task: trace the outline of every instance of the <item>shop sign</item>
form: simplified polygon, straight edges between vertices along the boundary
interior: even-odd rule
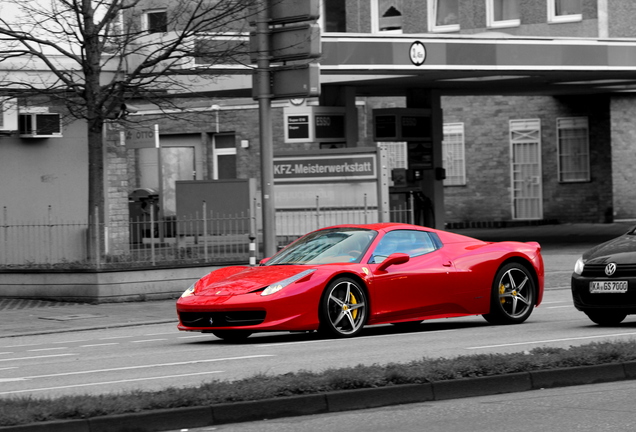
[[[297,182],[323,180],[351,180],[376,179],[375,155],[347,155],[345,156],[325,156],[303,157],[279,157],[274,159],[274,178],[276,182],[283,182],[292,181]]]

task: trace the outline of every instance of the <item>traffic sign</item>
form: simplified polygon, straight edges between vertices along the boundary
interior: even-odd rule
[[[320,0],[271,0],[270,9],[270,24],[287,24],[291,23],[316,20],[320,17]]]
[[[281,62],[314,58],[320,57],[321,53],[321,34],[319,24],[312,23],[285,27],[272,28],[269,34],[270,62]],[[255,31],[250,34],[250,60],[255,63],[258,58],[258,41]]]
[[[152,126],[149,127],[137,126],[134,128],[130,128],[125,131],[125,143],[126,147],[130,149],[139,148],[152,148],[156,147],[156,141],[155,132]]]
[[[320,95],[320,69],[319,64],[313,64],[295,65],[290,67],[284,66],[271,68],[270,91],[273,99],[287,99],[299,97],[305,98],[310,97],[316,97]],[[259,81],[259,74],[257,69],[253,75],[253,98],[258,98]]]

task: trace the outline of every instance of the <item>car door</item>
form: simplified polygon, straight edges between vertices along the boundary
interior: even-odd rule
[[[370,324],[377,322],[392,322],[421,319],[432,316],[452,314],[456,308],[453,303],[453,282],[455,274],[454,266],[444,251],[435,235],[426,231],[406,230],[395,230],[386,234],[376,246],[369,261],[369,269],[372,274],[370,291],[372,296]],[[411,258],[405,263],[392,265],[383,270],[382,262],[393,253],[405,253]]]

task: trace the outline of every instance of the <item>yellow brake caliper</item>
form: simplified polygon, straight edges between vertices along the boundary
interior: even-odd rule
[[[357,301],[355,297],[351,292],[350,295],[350,303],[353,305],[357,304]],[[355,320],[357,316],[358,311],[357,309],[352,312],[352,318]],[[345,307],[346,308],[347,308],[346,304]]]
[[[500,284],[499,292],[501,296],[502,295],[505,293],[506,287],[504,284]],[[517,294],[517,292],[516,290],[512,290],[514,291],[511,291],[511,294],[514,298]],[[506,299],[504,298],[500,298],[500,301],[502,304],[506,302]]]

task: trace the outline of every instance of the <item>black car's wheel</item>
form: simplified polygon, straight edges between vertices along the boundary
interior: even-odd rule
[[[215,330],[210,332],[215,336],[226,341],[231,342],[238,342],[243,341],[249,337],[253,332],[242,330]]]
[[[529,271],[524,265],[517,263],[511,263],[504,266],[498,271],[494,280],[491,295],[491,304],[490,313],[483,315],[486,320],[492,324],[516,324],[524,322],[531,314],[536,302],[536,290],[534,281]]]
[[[613,326],[619,324],[626,318],[627,314],[619,312],[609,310],[594,310],[592,311],[585,311],[585,313],[591,321],[601,326]]]
[[[321,300],[320,317],[321,321],[320,326],[320,331],[330,336],[341,337],[353,337],[360,333],[367,320],[368,310],[368,304],[367,295],[365,290],[360,283],[350,278],[338,278],[331,282],[325,291]]]

